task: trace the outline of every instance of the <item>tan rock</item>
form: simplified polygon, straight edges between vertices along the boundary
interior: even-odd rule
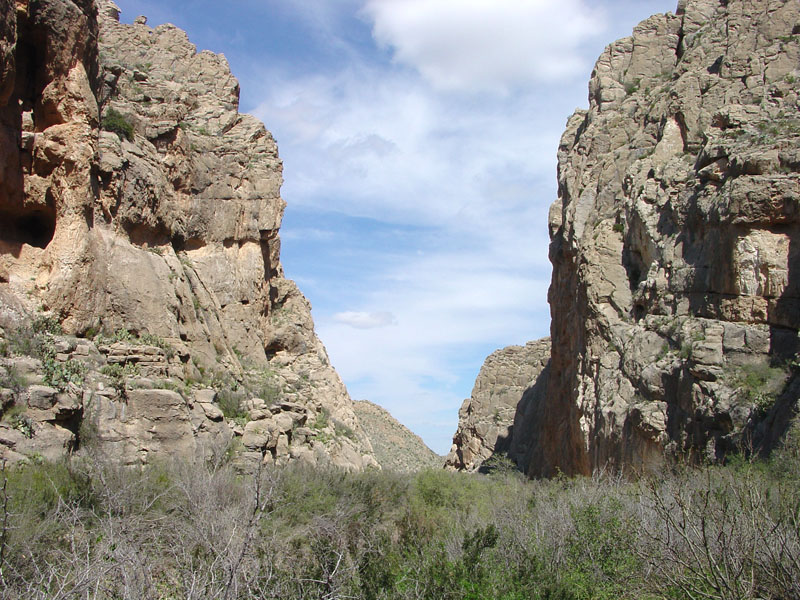
[[[476,380],[470,399],[465,400],[459,412],[459,425],[453,439],[453,446],[445,461],[446,468],[471,471],[478,470],[486,460],[495,455],[509,456],[521,470],[525,470],[527,463],[528,442],[527,437],[532,421],[540,408],[542,392],[546,386],[551,347],[549,338],[518,346],[511,346],[497,351],[487,358]]]
[[[119,8],[108,0],[91,1],[49,0],[28,4],[25,26],[18,25],[16,4],[0,0],[0,154],[4,175],[0,176],[0,325],[20,326],[42,306],[57,317],[69,335],[101,327],[109,334],[124,328],[135,337],[148,332],[173,347],[176,355],[168,356],[163,347],[123,342],[80,352],[93,376],[110,386],[108,378],[94,373],[107,364],[139,372],[138,385],[154,387],[162,380],[199,380],[204,373],[241,384],[248,371],[271,374],[277,398],[297,406],[283,409],[296,426],[321,409],[353,430],[354,468],[361,468],[371,448],[354,415],[350,399],[314,330],[308,303],[293,282],[284,278],[278,233],[285,205],[280,195],[282,165],[274,138],[256,118],[238,113],[239,86],[223,56],[194,48],[183,31],[169,24],[150,28],[142,17],[132,26],[119,23]],[[87,385],[85,389],[95,395],[98,406],[86,411],[97,419],[99,444],[128,463],[140,463],[160,454],[200,456],[232,435],[214,402],[190,395],[191,403],[167,390],[129,390],[127,406],[117,391]],[[340,444],[317,444],[314,449],[333,461]],[[77,347],[58,348],[58,361],[75,359]],[[59,414],[79,414],[82,406],[56,408]],[[40,376],[41,364],[35,364],[30,376]],[[124,374],[115,384],[124,387],[129,376]],[[41,393],[33,403],[47,404]]]
[[[550,291],[553,348],[547,400],[525,435],[530,445],[528,474],[585,473],[608,466],[638,469],[658,468],[667,454],[720,458],[748,438],[768,445],[780,428],[778,420],[764,420],[739,387],[741,364],[780,363],[797,355],[800,320],[800,281],[796,276],[800,230],[795,199],[800,192],[800,166],[792,157],[798,142],[797,64],[800,57],[800,38],[795,35],[800,16],[800,4],[778,0],[747,2],[685,0],[675,14],[657,15],[640,24],[631,36],[610,45],[598,60],[590,85],[590,108],[571,117],[559,148],[559,196],[550,213],[552,280]],[[776,408],[793,399],[776,394]],[[476,457],[484,452],[465,444]]]

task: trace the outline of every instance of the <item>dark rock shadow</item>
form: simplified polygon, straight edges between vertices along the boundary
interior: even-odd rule
[[[503,464],[503,456],[515,465],[517,471],[527,474],[532,449],[541,443],[542,416],[546,397],[551,363],[549,361],[532,385],[525,390],[516,406],[514,421],[507,436],[499,436],[495,444],[492,456],[484,462],[477,471],[481,473],[492,473],[498,469],[492,463]]]

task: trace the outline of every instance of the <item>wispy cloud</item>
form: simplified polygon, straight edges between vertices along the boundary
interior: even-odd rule
[[[397,318],[390,312],[367,312],[347,311],[334,314],[331,320],[358,329],[375,329],[397,324]]]

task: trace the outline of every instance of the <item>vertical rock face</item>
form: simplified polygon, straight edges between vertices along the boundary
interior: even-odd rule
[[[545,374],[534,381],[528,347],[503,349],[486,360],[470,400],[464,403],[448,466],[473,470],[498,451],[509,455],[530,476],[585,473],[608,466],[638,471],[658,468],[670,457],[717,461],[736,448],[768,450],[783,433],[800,396],[797,360],[800,301],[800,3],[781,0],[681,0],[675,14],[656,15],[637,26],[632,36],[611,44],[597,61],[589,86],[590,109],[577,111],[569,120],[558,151],[558,199],[550,210],[552,281],[550,289],[552,353]]]
[[[550,339],[544,339],[521,346],[512,346],[496,351],[487,358],[479,373],[470,398],[465,400],[459,412],[459,424],[453,440],[453,445],[444,465],[452,469],[472,471],[479,469],[485,461],[498,454],[507,456],[522,470],[526,470],[531,441],[529,434],[541,409],[549,371]]]
[[[676,14],[656,15],[637,26],[632,37],[612,43],[598,60],[590,84],[590,109],[571,116],[559,149],[559,197],[550,212],[552,279],[550,293],[553,351],[546,406],[533,431],[529,474],[584,473],[607,464],[641,469],[660,465],[665,453],[718,458],[741,444],[768,445],[780,432],[782,417],[799,396],[794,367],[800,323],[800,223],[800,103],[800,3],[780,0],[688,0],[679,4]]]
[[[360,428],[345,389],[314,332],[309,303],[281,270],[279,232],[284,206],[280,193],[282,166],[273,137],[256,118],[238,113],[238,85],[222,55],[196,51],[184,32],[172,26],[120,25],[118,8],[106,0],[46,0],[4,2],[0,27],[0,160],[0,323],[8,333],[41,307],[56,317],[67,334],[82,337],[100,330],[160,339],[169,350],[161,375],[185,384],[225,380],[235,386],[260,377],[276,396],[239,409],[273,435],[245,437],[245,456],[256,457],[324,459],[358,468],[374,463],[369,443]],[[149,449],[136,447],[151,404],[166,415],[178,410],[187,431],[197,433],[199,424],[192,425],[193,395],[143,393],[124,412],[113,394],[96,403],[99,440],[133,439],[131,454],[144,457]],[[123,434],[114,419],[127,419],[131,412],[141,412],[142,427],[130,426]],[[114,363],[109,345],[97,344],[104,362]],[[298,435],[296,430],[307,421],[318,426]],[[335,435],[336,422],[348,436]]]

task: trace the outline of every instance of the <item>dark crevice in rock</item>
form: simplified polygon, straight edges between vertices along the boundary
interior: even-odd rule
[[[162,246],[170,243],[170,233],[166,227],[160,223],[155,226],[131,223],[127,221],[123,223],[123,227],[129,239],[134,245],[151,247],[154,246]]]
[[[0,240],[14,244],[26,244],[45,249],[52,239],[55,231],[56,221],[54,211],[49,208],[38,208],[33,210],[18,214],[0,211]]]
[[[286,348],[282,341],[274,341],[265,346],[265,353],[268,361],[273,359],[279,352],[286,351]]]
[[[707,72],[710,74],[719,74],[721,70],[721,67],[725,56],[719,56],[712,65],[707,68]]]

